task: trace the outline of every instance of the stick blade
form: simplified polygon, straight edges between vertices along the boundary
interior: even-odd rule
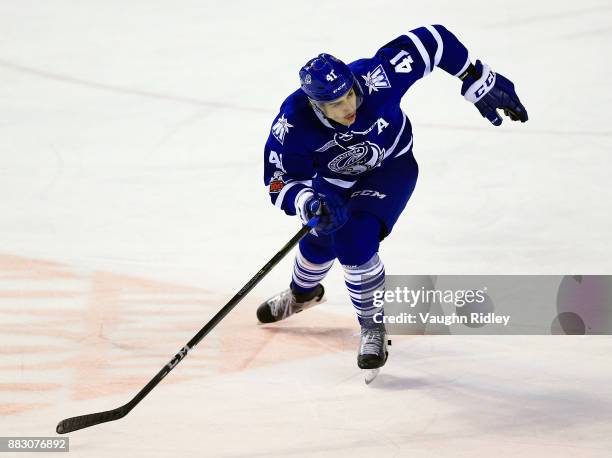
[[[56,432],[59,434],[64,434],[106,422],[118,420],[126,415],[130,410],[125,406],[123,406],[112,410],[78,416],[65,419],[59,422],[56,428]]]

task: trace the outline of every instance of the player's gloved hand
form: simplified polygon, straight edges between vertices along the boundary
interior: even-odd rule
[[[512,82],[500,74],[494,72],[485,64],[478,59],[475,66],[475,71],[468,70],[468,74],[463,80],[461,92],[465,99],[475,104],[482,116],[487,118],[493,125],[498,126],[502,124],[502,119],[496,109],[502,109],[506,115],[513,121],[518,121],[525,122],[529,119],[525,108],[521,103],[516,93]]]
[[[334,232],[344,225],[348,219],[348,211],[344,201],[340,196],[334,194],[318,195],[311,192],[300,195],[296,200],[296,210],[299,217],[304,225],[308,223],[313,216],[318,215],[319,219],[318,223],[313,229],[314,235],[321,234],[326,235]]]

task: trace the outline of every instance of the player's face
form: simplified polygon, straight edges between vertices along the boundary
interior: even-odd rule
[[[321,104],[321,108],[327,117],[343,125],[348,126],[354,123],[356,118],[356,113],[357,97],[354,88],[351,88],[347,94],[333,101]]]

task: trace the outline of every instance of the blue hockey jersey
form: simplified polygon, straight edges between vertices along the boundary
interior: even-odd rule
[[[321,183],[346,194],[359,180],[376,168],[393,167],[393,159],[412,152],[412,130],[410,122],[400,107],[401,98],[414,83],[437,67],[455,76],[461,75],[470,64],[467,48],[441,24],[418,28],[398,37],[378,50],[372,58],[361,59],[348,64],[363,90],[363,101],[357,110],[355,123],[347,127],[330,121],[312,108],[305,93],[300,88],[285,99],[272,125],[271,132],[265,146],[264,180],[273,204],[292,216],[296,213],[295,199],[299,192],[308,187],[317,191]]]

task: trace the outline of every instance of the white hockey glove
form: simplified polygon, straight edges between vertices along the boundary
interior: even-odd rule
[[[313,216],[318,215],[320,216],[318,223],[312,232],[316,235],[321,234],[325,235],[333,233],[345,224],[348,219],[348,211],[344,201],[341,197],[333,194],[325,195],[316,195],[312,189],[304,189],[297,194],[295,201],[296,212],[303,225],[307,224]]]

